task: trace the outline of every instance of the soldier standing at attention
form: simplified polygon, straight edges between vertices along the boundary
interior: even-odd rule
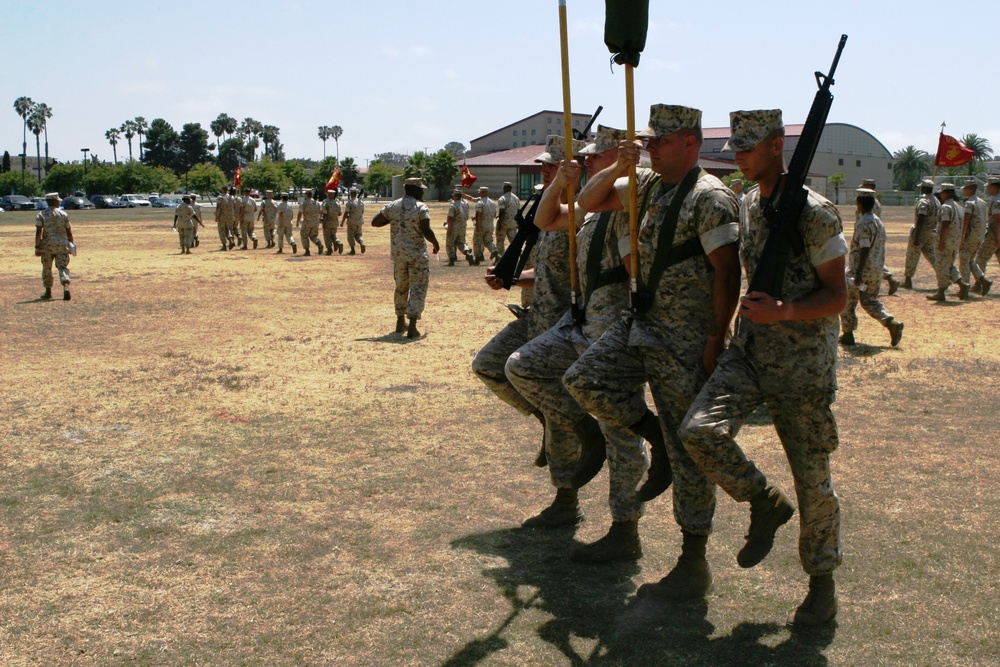
[[[60,200],[58,193],[52,192],[45,195],[48,208],[38,213],[35,224],[35,255],[41,258],[44,292],[40,299],[47,300],[52,299],[51,290],[53,283],[52,264],[55,263],[64,292],[63,299],[70,300],[70,273],[68,269],[69,257],[69,244],[74,242],[71,224],[67,213],[59,208]]]
[[[924,179],[919,186],[920,196],[915,208],[915,225],[910,229],[905,259],[904,281],[902,286],[907,289],[913,289],[912,279],[915,274],[921,254],[932,267],[935,267],[937,223],[941,205],[933,194],[934,182],[929,179]]]
[[[194,220],[193,235],[193,243],[194,247],[200,246],[200,240],[198,230],[198,226],[204,228],[202,209],[200,205],[197,201],[198,195],[193,193],[189,195],[190,199],[190,204],[193,211],[193,215],[192,219]]]
[[[475,201],[473,248],[475,256],[475,266],[484,260],[484,248],[490,250],[491,260],[495,260],[499,255],[493,239],[494,229],[494,221],[497,209],[497,202],[489,198],[489,188],[483,185],[478,191],[479,197]]]
[[[282,254],[284,242],[287,241],[291,246],[292,250],[292,254],[297,254],[297,249],[293,232],[293,212],[288,200],[288,193],[282,193],[281,197],[281,201],[277,206],[277,241],[278,249],[275,254]]]
[[[963,186],[963,195],[966,199],[964,209],[962,240],[959,249],[959,270],[964,282],[969,283],[973,274],[976,278],[975,286],[981,286],[984,273],[976,261],[979,251],[985,240],[989,212],[987,203],[977,197],[978,183],[970,178]]]
[[[239,229],[241,249],[248,250],[248,240],[252,240],[253,248],[257,250],[258,240],[254,232],[254,223],[257,217],[257,203],[250,195],[250,188],[243,188],[243,197],[239,205]]]
[[[787,621],[795,627],[823,625],[836,617],[837,607],[833,573],[842,560],[839,500],[832,485],[830,454],[838,444],[837,425],[830,405],[835,401],[838,319],[846,303],[845,259],[847,248],[838,211],[829,201],[810,190],[797,226],[805,250],[789,257],[783,276],[781,300],[762,292],[749,292],[740,301],[736,334],[717,367],[696,398],[680,429],[685,448],[710,479],[738,502],[750,502],[751,517],[745,545],[736,557],[740,567],[750,568],[762,561],[772,548],[775,532],[794,514],[794,506],[746,456],[734,439],[744,421],[762,403],[766,404],[790,466],[800,507],[799,555],[805,572],[810,575],[809,594]],[[735,152],[735,161],[747,178],[758,181],[758,187],[747,194],[740,208],[740,253],[748,280],[756,271],[768,232],[764,209],[784,172],[784,132],[780,110],[731,112],[732,135],[728,144]]]
[[[964,300],[969,293],[970,285],[964,281],[955,265],[956,256],[961,242],[964,213],[962,208],[956,200],[955,185],[950,183],[942,183],[940,192],[941,204],[938,220],[938,229],[934,268],[936,273],[938,290],[925,298],[934,301],[944,301],[946,291],[952,283],[959,284],[959,299]]]
[[[703,597],[712,589],[712,576],[704,556],[715,508],[715,486],[685,451],[676,429],[723,351],[739,297],[738,210],[735,196],[719,179],[703,171],[698,164],[702,144],[701,111],[686,106],[652,105],[648,128],[636,135],[646,143],[652,169],[637,169],[638,200],[645,212],[638,235],[640,300],[633,315],[617,321],[567,372],[563,381],[580,404],[601,421],[642,437],[650,443],[652,460],[647,481],[638,493],[638,500],[650,500],[666,489],[672,478],[674,515],[682,533],[682,553],[675,567],[659,583],[644,586],[642,592],[677,601]],[[625,210],[629,200],[628,170],[639,161],[639,145],[623,141],[615,163],[591,179],[580,193],[580,204],[589,210]],[[642,394],[642,386],[648,382],[659,417],[648,409]]]
[[[503,193],[497,201],[498,213],[498,219],[496,225],[496,243],[498,254],[502,255],[505,250],[506,243],[513,240],[517,230],[516,215],[520,207],[521,203],[517,196],[512,192],[512,184],[504,181],[503,188]]]
[[[187,194],[182,197],[182,202],[175,210],[175,214],[173,222],[173,229],[177,231],[179,236],[180,250],[180,254],[190,254],[190,250],[193,244],[193,220],[194,212],[190,205],[190,198]]]
[[[446,248],[449,261],[447,266],[454,266],[457,259],[457,251],[461,250],[470,266],[474,265],[474,255],[472,251],[466,244],[467,221],[469,214],[469,206],[463,197],[462,189],[456,188],[452,195],[452,201],[449,208],[445,225],[446,229]]]
[[[872,178],[864,178],[857,189],[868,189],[874,192],[875,202],[872,214],[881,221],[882,206],[878,198],[876,180]],[[902,284],[896,280],[888,266],[883,266],[883,279],[887,281],[888,285],[888,289],[887,294],[891,296],[897,291]],[[860,218],[861,210],[856,208],[855,213],[855,222],[857,223]]]
[[[358,196],[358,189],[352,186],[349,191],[349,198],[344,208],[343,218],[340,223],[342,227],[346,224],[348,241],[350,248],[349,255],[356,255],[355,244],[359,245],[361,254],[365,253],[366,248],[362,234],[362,229],[364,222],[364,203]],[[341,252],[343,247],[341,243]]]
[[[977,281],[978,292],[984,296],[988,294],[993,283],[985,275],[985,269],[991,257],[995,256],[1000,263],[1000,176],[990,176],[987,183],[987,193],[990,197],[988,213],[987,229],[983,243],[977,255],[976,262],[984,273],[981,279]]]
[[[221,244],[220,250],[225,251],[232,248],[234,244],[230,235],[231,223],[235,216],[235,212],[232,200],[228,196],[224,187],[217,198],[214,218],[216,221]]]
[[[878,321],[889,330],[891,346],[896,347],[901,339],[904,325],[887,312],[878,297],[884,266],[886,233],[879,217],[874,212],[876,199],[874,190],[860,187],[856,192],[856,202],[860,216],[855,224],[854,233],[851,241],[847,275],[848,281],[848,302],[841,316],[841,329],[843,333],[839,342],[847,347],[855,345],[854,333],[858,325],[856,310],[859,302],[866,313]]]
[[[300,235],[302,244],[304,248],[304,256],[310,256],[310,240],[316,245],[318,254],[322,254],[322,245],[318,238],[321,209],[319,204],[313,198],[313,193],[312,189],[306,189],[303,194],[303,200],[300,204],[296,220],[296,227],[301,226]]]
[[[341,221],[341,208],[336,196],[336,192],[331,190],[325,193],[326,197],[321,207],[322,224],[324,241],[326,245],[326,255],[332,255],[334,248],[339,253],[343,253],[343,245],[337,235],[337,229]],[[322,246],[319,251],[323,253]]]
[[[429,260],[425,241],[432,242],[434,255],[439,252],[439,244],[430,226],[429,210],[422,200],[426,187],[418,177],[404,180],[404,197],[387,204],[372,220],[372,227],[390,226],[391,255],[395,282],[394,302],[396,317],[396,334],[405,332],[408,338],[420,337],[416,324],[424,309],[429,279]]]
[[[277,203],[273,200],[273,190],[266,190],[264,199],[261,203],[260,210],[258,214],[258,220],[263,220],[263,232],[266,244],[265,248],[272,248],[275,244],[274,239],[277,214]]]

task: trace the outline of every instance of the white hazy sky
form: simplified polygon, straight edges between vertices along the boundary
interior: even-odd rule
[[[104,132],[135,116],[166,119],[178,130],[189,121],[207,125],[222,112],[279,126],[287,157],[323,157],[318,125],[341,125],[340,155],[363,162],[384,151],[437,150],[450,140],[463,143],[540,110],[562,108],[557,0],[424,0],[229,1],[203,0],[5,0],[3,12],[5,54],[2,83],[7,111],[0,110],[0,149],[20,154],[22,123],[12,102],[23,94],[54,109],[49,124],[50,154],[63,161],[78,160],[83,146],[109,161],[113,155]],[[933,153],[942,120],[950,134],[978,133],[1000,150],[1000,101],[989,72],[1000,2],[976,0],[949,9],[946,3],[917,0],[758,1],[734,3],[651,0],[648,41],[636,74],[636,126],[644,127],[651,103],[683,104],[704,110],[704,126],[727,126],[729,110],[782,107],[786,123],[803,122],[815,90],[813,71],[828,69],[841,33],[850,35],[837,74],[830,122],[852,123],[870,131],[892,151],[913,144]],[[610,55],[603,42],[604,3],[599,0],[568,0],[572,110],[586,114],[603,104],[602,123],[625,128],[624,72],[609,66]],[[34,155],[33,136],[29,133],[29,154]],[[122,140],[119,158],[129,150]]]

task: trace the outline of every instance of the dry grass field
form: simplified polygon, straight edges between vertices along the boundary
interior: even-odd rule
[[[364,256],[302,257],[268,251],[218,252],[212,228],[192,256],[180,256],[167,211],[71,212],[80,255],[72,260],[73,301],[43,302],[30,213],[0,214],[2,460],[0,470],[0,665],[517,665],[1000,665],[1000,452],[996,419],[1000,408],[1000,295],[937,305],[923,299],[935,281],[923,262],[912,290],[884,299],[906,328],[900,349],[889,349],[887,332],[862,312],[857,347],[841,353],[838,417],[842,442],[834,457],[835,483],[842,500],[845,559],[838,576],[841,611],[837,628],[803,635],[788,633],[782,621],[804,596],[806,581],[797,557],[795,521],[779,531],[773,553],[757,568],[742,571],[734,562],[748,522],[748,509],[721,495],[709,553],[718,589],[704,604],[669,607],[634,597],[639,584],[660,579],[674,564],[681,542],[667,496],[650,503],[640,527],[646,556],[636,564],[602,569],[575,565],[566,558],[574,545],[601,537],[608,525],[606,471],[580,493],[588,519],[576,532],[528,532],[518,526],[552,498],[546,473],[532,466],[540,429],[492,396],[469,370],[473,354],[510,319],[503,304],[518,297],[485,289],[479,268],[432,261],[430,293],[420,340],[395,336],[387,230],[365,228],[369,251]],[[741,443],[775,482],[791,490],[790,474],[766,415],[758,415],[741,433]],[[890,265],[901,274],[910,209],[887,207]],[[432,205],[434,226],[443,241],[444,205]]]

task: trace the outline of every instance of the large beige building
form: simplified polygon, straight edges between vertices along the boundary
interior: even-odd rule
[[[564,123],[562,111],[545,110],[472,140],[470,144],[469,157],[516,148],[534,146],[545,146],[548,135],[554,134],[559,136],[563,135]],[[587,114],[572,114],[574,130],[581,132],[591,118]]]

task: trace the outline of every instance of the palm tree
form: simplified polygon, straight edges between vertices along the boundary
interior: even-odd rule
[[[930,171],[931,159],[928,152],[915,148],[912,144],[893,153],[893,161],[892,169],[901,190],[914,190],[923,175]]]
[[[339,163],[339,138],[343,133],[342,127],[336,125],[329,128],[330,136],[335,140],[337,153],[337,158]]]
[[[993,156],[993,150],[988,139],[981,137],[974,133],[970,133],[963,136],[960,140],[964,145],[974,153],[973,158],[968,164],[968,171],[969,177],[973,175],[982,167],[981,163],[991,159]]]
[[[42,116],[43,128],[45,136],[45,165],[47,170],[49,164],[49,145],[47,137],[47,120],[53,116],[53,113],[50,107],[44,103],[39,103],[36,108],[41,115]]]
[[[120,138],[120,128],[110,128],[105,134],[106,138],[113,147],[114,164],[117,165],[117,154],[116,147],[118,142]]]
[[[225,127],[223,118],[227,114],[220,114],[216,120],[210,122],[210,128],[213,134],[217,139],[216,143],[217,147],[221,147],[221,139],[225,134]]]
[[[318,136],[323,143],[323,155],[324,161],[326,158],[325,145],[327,140],[331,137],[330,130],[332,129],[328,126],[322,125],[318,127]]]
[[[261,134],[261,139],[264,145],[264,152],[266,156],[270,153],[270,149],[278,140],[278,136],[280,131],[278,127],[273,125],[264,125]]]
[[[142,160],[144,152],[143,145],[143,138],[149,128],[149,125],[143,116],[137,116],[134,120],[135,133],[139,136],[139,144],[140,160]]]
[[[136,134],[137,130],[135,121],[131,120],[125,120],[120,128],[120,130],[127,140],[129,149],[129,161],[133,161],[132,140]]]
[[[31,113],[35,103],[29,97],[23,96],[16,99],[14,103],[14,107],[17,114],[23,119],[23,139],[21,159],[22,165],[22,189],[24,185],[24,173],[26,169],[26,144],[27,120]]]
[[[407,158],[407,164],[403,171],[404,178],[422,177],[424,169],[427,164],[427,155],[422,151],[415,151],[412,155]]]
[[[36,167],[38,180],[41,184],[42,177],[40,136],[44,128],[45,122],[44,116],[36,106],[33,110],[27,121],[28,126],[36,138]]]

